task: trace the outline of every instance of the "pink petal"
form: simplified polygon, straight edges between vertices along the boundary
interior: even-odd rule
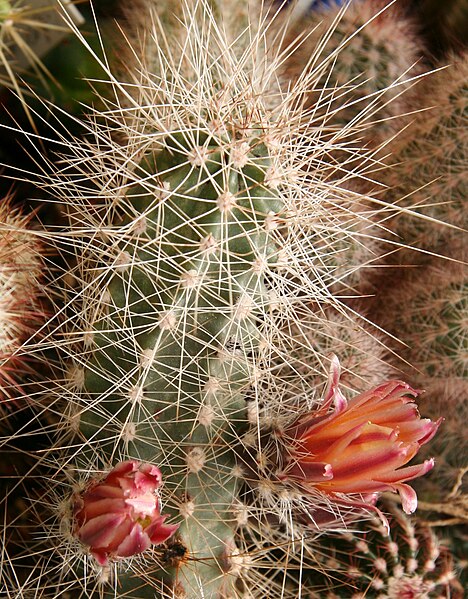
[[[354,427],[348,431],[336,441],[331,444],[329,443],[328,448],[326,448],[325,453],[329,455],[336,453],[338,454],[343,452],[355,439],[359,438],[363,429],[367,426],[366,422]]]
[[[435,435],[437,431],[444,419],[445,418],[441,417],[435,422],[433,422],[429,419],[425,419],[421,422],[427,422],[426,427],[426,436],[419,440],[420,445],[424,444],[431,440]]]
[[[115,536],[116,529],[123,523],[126,518],[126,514],[104,514],[92,519],[84,524],[78,531],[77,536],[83,543],[91,547],[104,547],[111,543]]]
[[[160,544],[164,542],[169,538],[176,532],[179,527],[179,524],[163,524],[167,516],[162,516],[157,519],[148,526],[145,530],[150,539],[153,544]]]
[[[140,472],[136,476],[138,479],[138,476],[144,476],[151,481],[151,484],[157,484],[156,488],[159,486],[162,480],[162,476],[161,472],[159,468],[150,464],[142,464],[140,468]]]
[[[116,499],[112,498],[101,498],[94,501],[86,497],[86,502],[76,517],[78,521],[87,521],[105,514],[124,514],[129,512],[124,500],[120,498]]]
[[[92,550],[91,548],[91,553],[98,563],[99,565],[103,566],[103,567],[108,565],[109,561],[109,556],[108,552],[100,550]]]
[[[384,492],[393,490],[393,486],[382,482],[369,479],[355,479],[351,478],[347,480],[333,480],[329,482],[325,482],[316,486],[320,489],[330,493],[338,493],[353,494],[357,493],[362,494],[371,494]]]
[[[107,484],[107,481],[97,485],[85,492],[85,496],[89,499],[108,498],[112,497],[117,498],[122,498],[123,496],[122,489],[114,484]]]
[[[151,546],[150,539],[139,523],[135,523],[132,528],[129,534],[128,533],[115,551],[115,555],[120,558],[127,557],[143,552]]]
[[[342,459],[337,459],[336,463],[332,461],[334,474],[337,481],[343,479],[356,479],[365,478],[381,480],[386,480],[386,473],[392,472],[407,462],[406,457],[406,449],[393,445],[383,445],[377,449],[373,447],[366,449],[357,448],[355,451],[349,450]]]
[[[333,477],[332,465],[328,463],[308,461],[302,461],[299,463],[295,463],[284,472],[279,474],[278,477],[281,481],[290,478],[297,478],[306,480],[309,482],[321,482],[325,480],[331,480]]]
[[[417,495],[413,488],[408,485],[404,484],[394,484],[394,488],[399,494],[402,502],[402,506],[403,510],[406,514],[410,514],[414,512],[417,508]]]
[[[392,472],[388,472],[387,474],[379,474],[378,479],[387,483],[393,483],[407,481],[424,475],[430,471],[434,466],[434,459],[430,459],[421,464],[401,468]]]
[[[109,474],[106,478],[106,482],[113,482],[120,478],[124,478],[128,474],[135,472],[139,468],[140,462],[133,460],[128,460],[119,463],[111,470]]]
[[[133,498],[129,498],[125,500],[125,504],[133,508],[136,517],[140,517],[153,516],[155,510],[157,510],[159,503],[155,495],[151,493],[146,493],[143,495],[139,495]]]
[[[339,413],[345,410],[348,404],[346,399],[341,392],[338,386],[339,385],[340,371],[341,370],[339,361],[337,356],[333,354],[331,361],[328,383],[325,393],[324,402],[325,406],[329,406],[332,401],[335,409],[335,414]]]

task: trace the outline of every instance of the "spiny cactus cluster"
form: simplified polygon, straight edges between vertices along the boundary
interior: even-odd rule
[[[17,180],[27,178],[47,200],[40,206],[47,219],[35,237],[6,201],[5,221],[16,217],[13,240],[48,256],[47,266],[16,248],[9,262],[28,266],[28,276],[13,286],[35,307],[41,269],[49,317],[46,324],[22,321],[11,354],[34,357],[36,368],[21,378],[22,408],[14,412],[0,447],[12,465],[2,470],[3,547],[0,586],[6,597],[237,599],[319,597],[462,597],[449,550],[441,549],[435,533],[410,521],[399,508],[377,503],[382,493],[392,493],[407,515],[415,510],[418,498],[409,483],[434,469],[430,441],[443,425],[434,400],[429,419],[421,417],[416,403],[420,392],[398,378],[406,360],[420,372],[407,371],[420,386],[464,377],[462,257],[444,269],[448,289],[429,284],[420,271],[405,273],[387,254],[414,244],[397,236],[395,215],[412,217],[417,211],[404,201],[420,185],[413,172],[388,184],[397,167],[382,168],[402,112],[411,112],[414,91],[403,94],[425,50],[399,7],[356,0],[341,9],[320,3],[320,17],[329,21],[316,37],[309,22],[288,22],[289,13],[255,1],[187,0],[154,3],[139,1],[123,8],[122,39],[112,41],[122,60],[105,47],[96,54],[73,23],[67,23],[104,75],[81,137],[72,137],[51,110],[49,130],[25,174],[16,166]],[[455,106],[456,116],[436,117],[428,131],[458,129],[463,109],[458,94],[453,102],[440,100],[441,107]],[[398,167],[417,162],[398,149]],[[397,338],[418,350],[406,354]],[[53,153],[41,156],[44,146],[52,141]],[[421,488],[426,502],[433,501],[426,486]],[[424,458],[412,461],[423,446]],[[383,275],[397,271],[395,282]]]
[[[339,126],[354,137],[365,135],[374,147],[383,142],[402,127],[404,112],[400,98],[422,71],[422,42],[419,38],[415,22],[402,8],[399,3],[390,6],[388,2],[371,0],[359,0],[347,3],[331,2],[331,7],[318,2],[306,16],[292,12],[293,25],[288,33],[287,44],[297,37],[303,38],[300,46],[287,63],[287,76],[302,77],[305,65],[314,72],[314,86],[307,98],[307,105],[322,108],[324,121],[328,126]]]
[[[43,249],[38,236],[28,229],[31,217],[23,215],[19,209],[14,207],[13,198],[5,197],[0,204],[0,407],[1,413],[16,403],[15,399],[23,394],[20,388],[20,379],[28,369],[28,359],[21,346],[45,320],[44,308],[41,295],[43,260],[42,255]]]
[[[468,228],[468,221],[464,207],[466,198],[467,178],[466,164],[468,151],[468,133],[466,127],[466,120],[468,112],[468,55],[466,51],[462,56],[450,55],[448,65],[440,65],[442,70],[427,77],[420,85],[413,101],[423,111],[414,117],[414,121],[402,135],[398,137],[390,147],[393,153],[391,160],[396,167],[388,170],[386,177],[389,200],[393,199],[406,209],[397,218],[395,229],[402,240],[411,248],[416,247],[425,252],[418,255],[412,252],[412,260],[427,260],[427,254],[438,253],[448,256],[446,244],[463,246],[461,229]],[[458,249],[456,259],[463,258]],[[406,252],[405,259],[411,260]]]
[[[390,535],[378,519],[370,524],[365,534],[347,533],[339,536],[331,535],[325,547],[318,553],[316,570],[305,573],[304,582],[305,588],[312,580],[312,588],[307,595],[311,599],[325,598],[329,599],[354,598],[397,599],[403,597],[440,597],[463,598],[463,589],[459,582],[448,550],[440,542],[429,527],[421,525],[409,518],[394,506],[388,506],[390,513]],[[322,578],[322,585],[318,583],[318,578]]]

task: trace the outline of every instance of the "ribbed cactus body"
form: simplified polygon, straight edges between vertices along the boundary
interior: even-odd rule
[[[431,448],[431,455],[435,457],[437,466],[431,474],[425,479],[417,482],[418,493],[422,501],[426,504],[425,509],[432,512],[431,519],[456,518],[461,518],[456,524],[462,525],[468,518],[468,507],[466,503],[466,497],[468,493],[468,437],[460,433],[468,416],[468,381],[464,378],[435,378],[426,383],[424,405],[429,417],[436,413],[445,415],[442,433],[436,438]]]
[[[184,588],[188,597],[213,597],[233,578],[228,576],[233,517],[230,513],[237,489],[235,447],[246,423],[245,402],[240,392],[249,386],[252,375],[248,356],[256,352],[261,314],[268,308],[268,292],[262,272],[255,272],[255,261],[275,262],[278,251],[266,225],[270,214],[278,214],[283,206],[276,192],[264,185],[269,165],[266,148],[252,132],[242,142],[210,136],[195,130],[168,136],[162,149],[147,153],[134,173],[145,182],[131,186],[119,203],[119,211],[132,216],[123,220],[128,231],[115,249],[117,255],[106,283],[105,301],[89,342],[90,361],[85,365],[84,400],[80,418],[80,432],[93,446],[97,442],[101,456],[111,461],[116,452],[124,452],[152,463],[164,465],[165,483],[172,497],[165,511],[184,518],[177,534],[183,557],[173,584]],[[176,559],[163,562],[160,576]]]
[[[131,595],[216,599],[243,596],[243,588],[257,589],[243,570],[250,557],[238,529],[241,498],[266,482],[251,461],[264,463],[261,409],[271,396],[274,414],[284,404],[291,419],[299,383],[287,388],[277,374],[294,354],[293,327],[305,315],[339,303],[330,292],[337,266],[332,257],[341,251],[340,214],[352,230],[366,229],[365,210],[351,210],[361,196],[347,187],[350,177],[332,177],[335,165],[322,166],[331,144],[315,137],[316,152],[303,152],[310,143],[308,119],[296,102],[302,91],[281,92],[255,20],[246,38],[231,46],[235,32],[216,29],[208,4],[193,5],[165,47],[156,27],[141,37],[154,41],[134,56],[151,56],[151,71],[139,64],[130,66],[130,85],[118,84],[116,96],[123,112],[98,112],[93,141],[86,148],[74,141],[66,169],[46,181],[71,218],[65,234],[50,236],[70,271],[51,282],[58,303],[53,336],[61,363],[57,381],[47,381],[56,411],[65,413],[56,447],[68,448],[54,454],[78,471],[75,478],[89,485],[120,461],[137,460],[157,466],[161,472],[161,513],[180,528],[167,542],[129,560],[110,555],[109,573],[100,593],[127,592]],[[79,544],[71,517],[67,553],[87,562],[87,578],[77,564],[78,587],[96,583],[93,547]],[[272,495],[261,509],[246,505],[256,519],[279,519],[274,481]],[[319,347],[314,372],[323,372],[322,352],[334,349]],[[258,545],[271,543],[260,526]],[[304,512],[299,492],[292,511]],[[253,490],[246,492],[243,477],[250,479]]]
[[[457,580],[452,558],[429,527],[422,526],[407,517],[395,506],[391,510],[389,535],[381,522],[376,521],[365,534],[350,533],[332,538],[317,553],[317,570],[313,572],[306,572],[304,576],[304,589],[310,589],[309,598],[314,599],[354,599],[367,597],[375,599],[396,599],[402,597],[418,597],[422,598],[451,597],[461,599],[464,591]]]
[[[420,267],[400,279],[398,287],[382,308],[381,321],[384,327],[391,332],[406,345],[400,352],[417,371],[424,372],[426,377],[467,377],[467,364],[466,355],[468,339],[466,323],[466,315],[468,296],[468,290],[466,278],[466,270],[462,263],[450,262],[442,264]]]

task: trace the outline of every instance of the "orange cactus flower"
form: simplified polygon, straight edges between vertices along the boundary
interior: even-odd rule
[[[373,494],[385,491],[399,492],[405,513],[411,513],[417,508],[417,497],[415,492],[406,482],[425,474],[433,468],[434,460],[430,459],[419,465],[405,466],[417,453],[420,447],[433,437],[443,419],[434,422],[429,419],[421,419],[414,399],[420,394],[407,384],[397,380],[386,382],[347,401],[338,389],[339,373],[339,361],[333,357],[330,379],[323,406],[316,412],[300,417],[284,434],[287,450],[286,464],[280,475],[281,480],[289,479],[299,481],[302,487],[312,487],[332,496],[338,494]],[[334,409],[329,411],[333,403]]]
[[[167,516],[161,516],[159,500],[155,492],[161,483],[161,471],[155,466],[133,460],[118,463],[103,481],[96,483],[75,499],[75,520],[76,524],[75,535],[89,550],[98,563],[102,566],[108,565],[109,559],[119,559],[132,556],[144,551],[154,544],[164,543],[177,530],[178,525],[163,524]]]

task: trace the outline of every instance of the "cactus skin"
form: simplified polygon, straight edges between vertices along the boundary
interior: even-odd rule
[[[397,599],[401,597],[436,598],[441,597],[463,599],[463,590],[453,569],[453,560],[447,549],[443,548],[430,528],[418,524],[408,517],[395,506],[389,506],[390,514],[390,536],[379,520],[373,523],[365,534],[349,533],[332,538],[317,554],[318,562],[316,571],[308,571],[304,573],[304,592],[310,592],[304,595],[311,599],[354,599],[368,597],[372,599]]]
[[[41,256],[42,252],[41,244],[32,230],[27,230],[32,218],[22,215],[19,209],[14,207],[12,199],[7,197],[0,202],[0,409],[10,406],[22,392],[20,387],[21,377],[27,370],[27,357],[20,347],[45,320],[44,310],[41,304],[41,272],[43,265]]]
[[[460,433],[468,416],[468,380],[460,378],[433,378],[426,387],[426,397],[424,405],[430,416],[437,414],[444,414],[445,418],[441,432],[433,442],[430,449],[431,455],[435,457],[437,466],[431,474],[424,480],[417,481],[416,486],[426,509],[432,510],[434,514],[438,514],[437,518],[450,517],[460,520],[459,524],[468,523],[468,440],[466,436]],[[427,451],[423,450],[423,455],[428,457]]]
[[[350,134],[369,131],[368,142],[374,143],[385,141],[402,126],[401,116],[404,109],[398,97],[410,86],[409,81],[420,73],[422,67],[414,67],[424,53],[424,46],[416,32],[416,25],[396,6],[387,6],[389,2],[370,0],[354,1],[345,7],[333,5],[329,7],[318,6],[316,10],[294,23],[288,36],[288,43],[297,36],[307,34],[306,38],[296,53],[287,61],[284,74],[287,79],[296,79],[307,65],[310,70],[312,88],[307,98],[307,105],[314,106],[319,98],[322,105],[327,108],[327,122],[329,126],[346,126]]]
[[[468,288],[465,269],[463,263],[439,261],[437,264],[427,265],[401,275],[398,286],[388,298],[378,320],[383,327],[404,343],[406,347],[401,349],[402,356],[416,371],[425,375],[424,381],[429,377],[443,378],[448,377],[466,377],[468,372],[467,355],[468,337],[466,323],[466,314],[468,299]]]
[[[79,448],[75,466],[90,473],[83,481],[93,480],[92,471],[106,469],[118,459],[137,459],[160,466],[163,477],[163,509],[170,523],[180,523],[178,532],[163,551],[155,550],[150,574],[135,559],[131,570],[121,571],[112,579],[119,591],[152,598],[156,589],[163,597],[212,598],[235,595],[236,576],[231,556],[235,554],[233,506],[240,486],[235,447],[248,424],[244,394],[255,383],[258,346],[264,321],[269,318],[270,291],[265,278],[273,279],[281,262],[284,200],[278,188],[288,184],[287,174],[276,180],[279,160],[269,148],[271,133],[282,131],[266,117],[262,94],[246,97],[244,79],[223,82],[221,69],[209,87],[196,73],[187,75],[202,88],[167,90],[167,79],[149,78],[144,82],[136,119],[127,124],[127,114],[114,129],[127,132],[126,146],[114,143],[104,127],[90,152],[91,176],[98,192],[73,204],[68,187],[66,196],[75,246],[88,248],[77,264],[78,287],[64,300],[72,315],[64,351],[71,359],[63,364],[65,383],[74,393],[65,395],[65,436],[75,432]],[[105,190],[115,175],[101,172],[99,147],[104,139],[111,144],[116,161],[120,159],[119,182],[110,195]],[[226,53],[211,40],[209,50]],[[60,176],[54,185],[57,192],[62,195]],[[63,382],[53,393],[63,397]],[[207,50],[202,46],[196,50],[198,57]],[[218,87],[220,82],[228,86],[225,92]],[[79,321],[85,330],[74,328]],[[135,140],[134,127],[140,131]]]

